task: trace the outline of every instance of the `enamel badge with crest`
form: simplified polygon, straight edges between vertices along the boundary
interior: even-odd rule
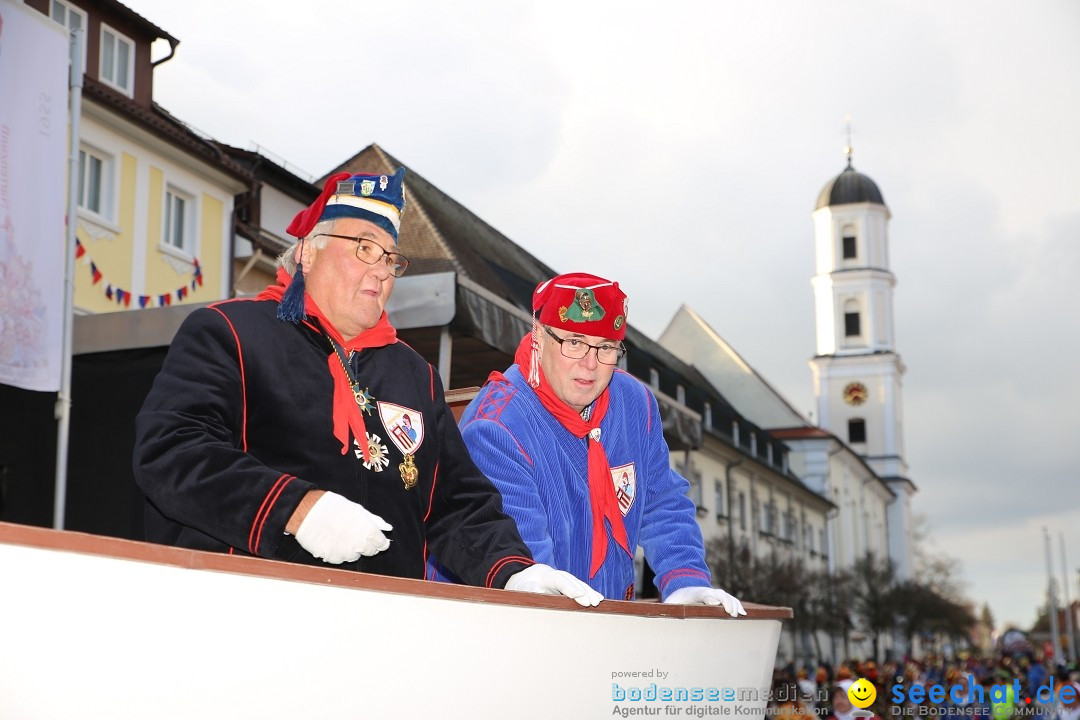
[[[424,426],[422,412],[403,406],[386,402],[378,401],[377,406],[380,419],[392,443],[405,455],[414,454],[423,441],[424,437]]]
[[[611,473],[617,501],[622,515],[626,516],[635,501],[636,495],[636,476],[634,463],[629,463],[611,469]]]

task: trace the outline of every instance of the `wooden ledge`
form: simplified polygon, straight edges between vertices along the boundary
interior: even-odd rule
[[[595,608],[582,608],[569,598],[408,579],[290,563],[253,557],[219,554],[96,535],[0,522],[0,543],[179,567],[347,588],[404,594],[482,603],[647,617],[708,618],[733,621],[720,607],[668,605],[656,602],[635,602],[606,600]],[[749,619],[791,620],[793,612],[788,608],[760,605],[743,601]]]

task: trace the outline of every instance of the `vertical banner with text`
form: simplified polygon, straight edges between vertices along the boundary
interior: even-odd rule
[[[64,288],[67,149],[69,40],[66,29],[19,1],[0,0],[0,383],[37,391],[58,391],[61,385]]]

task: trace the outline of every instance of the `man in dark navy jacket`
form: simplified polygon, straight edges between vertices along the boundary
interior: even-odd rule
[[[471,460],[443,395],[441,381],[433,367],[397,338],[384,310],[395,280],[409,265],[396,244],[404,204],[403,168],[393,175],[333,175],[314,204],[297,215],[287,230],[300,240],[280,258],[277,281],[254,299],[226,301],[193,312],[182,326],[136,422],[135,477],[147,498],[147,540],[197,549],[254,555],[309,564],[328,563],[362,571],[421,579],[430,552],[467,584],[568,595],[583,605],[597,605],[600,595],[569,574],[534,562],[512,519],[503,513],[499,494]]]

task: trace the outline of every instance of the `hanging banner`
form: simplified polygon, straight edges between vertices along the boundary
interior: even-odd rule
[[[21,2],[0,0],[0,383],[37,391],[59,391],[61,383],[64,289],[67,150],[69,41],[66,29]]]

